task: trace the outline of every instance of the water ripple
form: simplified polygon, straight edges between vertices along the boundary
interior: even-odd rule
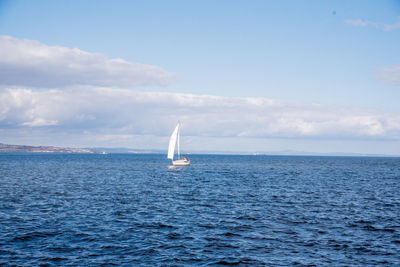
[[[0,265],[9,266],[17,265],[78,266],[94,265],[141,266],[178,266],[197,265],[208,266],[347,266],[400,265],[400,158],[229,156],[192,155],[192,166],[181,168],[171,167],[163,155],[130,155],[0,154]]]

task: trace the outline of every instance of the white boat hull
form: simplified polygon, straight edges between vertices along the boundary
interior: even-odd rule
[[[176,161],[172,161],[172,164],[175,166],[185,166],[190,165],[190,160],[174,160]]]

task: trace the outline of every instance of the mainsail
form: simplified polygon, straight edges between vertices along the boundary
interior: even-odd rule
[[[172,134],[170,138],[169,144],[168,155],[168,159],[169,159],[173,160],[175,149],[177,141],[179,141],[178,138],[180,125],[179,122]],[[179,144],[178,145],[179,147]]]

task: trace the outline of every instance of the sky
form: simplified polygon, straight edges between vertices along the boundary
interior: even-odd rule
[[[182,147],[184,151],[270,152],[288,150],[327,153],[337,152],[400,155],[400,0],[374,1],[206,1],[0,1],[0,143],[81,147],[123,147],[143,149],[167,149],[169,137],[179,119],[182,123]]]

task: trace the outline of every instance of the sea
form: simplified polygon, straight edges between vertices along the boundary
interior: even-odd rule
[[[164,154],[56,154],[2,153],[0,157],[0,266],[236,266],[400,266],[400,158],[360,157],[201,155],[190,155],[191,166],[174,168]]]

